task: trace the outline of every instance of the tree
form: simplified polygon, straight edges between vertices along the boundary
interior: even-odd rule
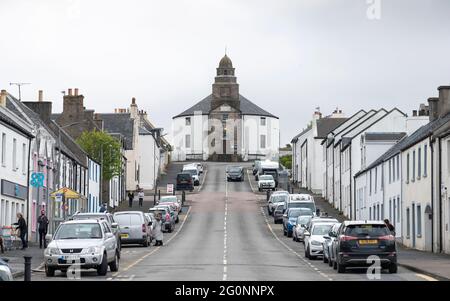
[[[102,164],[102,178],[107,181],[108,181],[114,177],[120,175],[122,166],[121,149],[121,145],[119,141],[103,131],[93,130],[95,131],[85,131],[76,141],[87,154],[94,160]]]
[[[292,155],[286,155],[281,157],[280,158],[280,162],[284,167],[288,169],[292,169]]]

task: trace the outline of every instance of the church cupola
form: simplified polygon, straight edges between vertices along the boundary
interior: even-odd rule
[[[220,60],[219,65],[217,69],[217,73],[213,87],[213,107],[215,107],[226,103],[236,108],[239,108],[239,87],[235,74],[235,69],[230,58],[226,55]]]

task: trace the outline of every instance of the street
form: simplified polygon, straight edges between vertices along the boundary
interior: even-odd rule
[[[105,277],[98,276],[95,270],[81,271],[81,280],[113,281],[134,280],[165,281],[205,280],[218,281],[226,280],[233,281],[245,280],[268,281],[320,281],[343,280],[360,281],[369,280],[365,269],[348,270],[345,274],[339,274],[322,262],[321,258],[312,261],[304,257],[303,245],[282,235],[282,225],[273,224],[272,218],[267,217],[265,195],[253,193],[249,180],[251,174],[245,173],[246,177],[245,182],[227,182],[225,176],[226,163],[208,163],[206,176],[198,194],[189,195],[190,206],[180,217],[180,222],[173,233],[164,233],[164,246],[147,248],[130,246],[123,246],[119,272],[113,273],[109,272]],[[397,274],[389,274],[384,270],[381,275],[380,280],[433,280],[429,277],[400,267]],[[57,271],[55,278],[47,278],[43,272],[33,272],[32,280],[67,280],[67,276]]]

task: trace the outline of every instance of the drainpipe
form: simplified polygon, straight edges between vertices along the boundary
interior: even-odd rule
[[[351,150],[352,146],[350,143],[349,150],[349,171],[350,181],[350,185],[349,190],[350,188],[349,196],[351,196],[352,192],[352,184],[351,186],[352,178],[351,179],[352,171],[352,162],[351,157],[352,159]],[[352,214],[352,202],[351,199],[349,203],[350,209],[350,211],[349,209],[350,214],[349,218],[352,219],[351,212]]]
[[[432,211],[431,220],[432,225],[431,230],[431,237],[432,241],[431,248],[432,253],[434,253],[434,166],[433,162],[434,160],[434,151],[432,138],[430,135],[429,141],[431,156],[431,183],[431,213]]]
[[[28,162],[27,181],[27,223],[28,229],[30,226],[29,220],[30,200],[30,168],[31,150],[31,137],[28,137]],[[28,231],[27,237],[27,241],[29,241],[29,233],[32,231]]]

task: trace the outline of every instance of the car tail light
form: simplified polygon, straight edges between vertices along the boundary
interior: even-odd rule
[[[166,214],[166,221],[169,222],[170,220],[170,214]]]
[[[340,235],[340,240],[343,241],[347,241],[356,240],[357,238],[358,237],[344,235]]]
[[[384,235],[386,236],[381,236],[377,238],[380,240],[394,241],[395,239],[396,238],[392,235]]]
[[[144,232],[145,234],[146,230],[146,225],[144,224],[142,224],[142,232]]]

